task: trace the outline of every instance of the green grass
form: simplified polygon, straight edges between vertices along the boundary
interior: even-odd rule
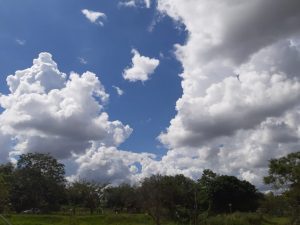
[[[81,216],[77,216],[51,215],[11,215],[5,217],[14,225],[154,225],[154,223],[150,217],[146,215],[142,214],[105,214],[107,215]],[[200,224],[211,225],[288,225],[288,218],[279,218],[264,216],[263,217],[258,214],[252,213],[235,213],[230,215],[219,215],[211,217],[206,220],[199,218],[199,222],[203,222]],[[167,222],[163,222],[162,225],[180,225],[177,223]]]
[[[202,221],[202,224],[211,225],[286,225],[290,224],[288,218],[277,218],[264,215],[263,217],[262,215],[255,213],[232,213],[234,214],[226,215],[219,215],[212,217],[208,218],[206,221]]]
[[[82,216],[75,216],[69,217],[71,216],[55,215],[12,215],[7,217],[12,224],[13,225],[154,225],[153,221],[149,216],[141,214],[117,214],[119,215],[111,214],[106,215]]]
[[[65,225],[69,224],[68,221],[68,217],[64,216],[46,215],[13,215],[7,218],[12,223],[12,225],[51,225],[49,224],[56,225]]]
[[[268,219],[270,223],[281,225],[285,225],[289,224],[290,220],[288,218],[284,217],[269,217]]]

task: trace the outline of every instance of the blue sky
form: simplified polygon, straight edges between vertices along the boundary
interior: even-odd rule
[[[68,180],[82,178],[117,183],[127,182],[135,183],[152,174],[183,174],[194,179],[200,178],[203,169],[207,168],[221,174],[230,174],[249,181],[264,189],[262,177],[267,174],[269,159],[280,157],[300,149],[300,29],[300,4],[298,0],[255,0],[251,1],[235,0],[84,0],[21,0],[0,0],[0,147],[0,162],[13,161],[18,155],[29,152],[49,153],[66,163]]]
[[[175,114],[175,103],[181,94],[180,79],[178,75],[182,70],[180,63],[176,59],[173,52],[175,43],[183,43],[186,35],[185,30],[175,27],[175,23],[171,18],[159,16],[154,7],[150,8],[128,8],[120,6],[118,1],[62,1],[58,0],[44,1],[27,0],[22,2],[16,1],[3,1],[4,6],[0,10],[1,31],[0,42],[0,60],[2,65],[0,69],[1,79],[1,93],[7,93],[7,88],[5,80],[7,75],[12,74],[17,70],[29,67],[40,52],[51,52],[61,71],[67,73],[74,71],[80,73],[90,70],[98,75],[110,96],[110,100],[106,108],[112,120],[118,119],[132,127],[134,131],[128,140],[122,144],[122,148],[134,151],[151,151],[160,154],[162,145],[155,139],[168,125],[170,120]],[[133,83],[123,80],[122,75],[124,68],[130,65],[132,55],[130,49],[135,48],[141,53],[148,56],[158,58],[163,54],[160,65],[155,72],[150,81]],[[89,9],[105,13],[107,17],[103,27],[90,23],[81,13],[81,9]],[[118,96],[112,86],[120,87],[126,93],[122,96]],[[85,59],[87,63],[81,64],[79,58]],[[24,41],[24,45],[20,45],[17,40]],[[155,23],[153,30],[148,29]]]

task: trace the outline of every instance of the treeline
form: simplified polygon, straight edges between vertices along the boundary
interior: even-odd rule
[[[182,223],[190,223],[197,224],[200,217],[207,217],[214,214],[238,212],[250,212],[259,211],[276,215],[298,215],[300,202],[299,186],[300,170],[300,152],[291,154],[280,159],[270,160],[269,176],[265,178],[265,182],[285,190],[281,195],[275,195],[271,193],[265,195],[261,193],[249,182],[240,180],[234,176],[220,175],[210,170],[204,170],[202,175],[196,182],[182,175],[170,176],[154,175],[141,181],[138,185],[134,186],[123,184],[118,186],[82,180],[78,180],[71,183],[66,181],[64,166],[48,154],[30,153],[21,155],[15,166],[11,164],[0,165],[0,211],[21,213],[26,212],[37,213],[62,212],[74,214],[86,208],[91,214],[107,211],[118,213],[146,213],[151,216],[157,225],[161,224],[162,220],[166,218]]]

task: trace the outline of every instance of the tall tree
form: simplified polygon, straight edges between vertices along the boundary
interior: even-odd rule
[[[291,153],[286,156],[282,157],[278,159],[271,159],[269,163],[269,172],[268,170],[269,175],[265,177],[264,178],[264,182],[267,184],[271,184],[273,187],[277,189],[282,188],[288,188],[286,189],[293,188],[299,188],[300,182],[300,152],[294,152],[296,153]]]
[[[11,186],[13,178],[13,172],[14,168],[12,164],[11,163],[7,163],[7,164],[0,165],[0,213],[5,209],[10,208],[10,202],[11,190]]]
[[[200,203],[202,208],[206,208],[208,210],[206,210],[208,214],[209,215],[212,209],[213,191],[213,186],[215,181],[218,176],[218,175],[211,170],[207,169],[204,169],[202,175],[200,179],[198,179],[198,184],[200,189],[200,193],[202,197]]]
[[[18,213],[24,209],[37,208],[47,211],[58,210],[60,205],[60,202],[64,200],[65,195],[65,174],[64,165],[60,163],[54,158],[48,154],[32,153],[28,153],[20,156],[17,163],[17,166],[14,172],[14,176],[12,188],[12,203]]]
[[[259,204],[259,201],[262,196],[256,189],[255,186],[246,181],[242,181],[237,178],[233,176],[219,175],[210,170],[204,170],[202,177],[198,181],[199,186],[202,193],[203,193],[202,204],[204,207],[206,204],[208,213],[213,212],[220,213],[224,212],[245,211],[252,211],[256,210]]]
[[[165,204],[165,199],[168,194],[164,185],[162,181],[163,181],[163,176],[159,175],[152,175],[151,177],[147,178],[144,179],[141,185],[140,190],[141,199],[143,208],[151,217],[154,221],[156,225],[160,225],[161,223],[162,218],[165,213],[166,209]]]
[[[282,157],[278,159],[271,159],[269,163],[269,172],[268,176],[264,177],[264,183],[272,185],[276,189],[281,189],[279,190],[284,191],[283,195],[287,197],[290,208],[292,215],[292,219],[295,223],[297,220],[300,224],[300,152],[294,152],[296,153],[291,153],[286,156]]]
[[[3,179],[3,175],[0,174],[0,212],[1,214],[8,205],[9,199],[9,189],[7,183],[6,184],[4,177]]]
[[[247,181],[241,180],[233,176],[222,175],[217,177],[214,182],[211,190],[212,206],[213,211],[218,212],[227,212],[242,211],[240,212],[254,211],[258,208],[259,204],[259,200],[260,200],[262,196],[257,190],[254,185],[253,185]]]
[[[192,179],[188,178],[183,175],[177,175],[175,176],[165,176],[163,180],[165,186],[167,190],[166,200],[166,208],[167,206],[169,216],[173,219],[180,223],[191,223],[196,224],[198,215],[201,208],[199,205],[199,201],[200,195],[199,189],[196,183]]]

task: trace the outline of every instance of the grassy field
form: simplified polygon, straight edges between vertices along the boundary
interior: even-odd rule
[[[220,215],[208,218],[203,224],[210,225],[287,225],[290,223],[289,222],[288,218],[279,218],[267,216],[262,216],[258,214],[252,213],[233,213],[235,214],[227,215]]]
[[[11,215],[6,218],[14,225],[153,225],[152,219],[148,216],[140,214],[120,214],[118,215],[112,214],[108,215],[82,216],[74,216],[48,215]],[[173,225],[173,223],[165,223],[163,224]]]
[[[58,215],[10,215],[6,217],[13,225],[154,225],[154,224],[150,217],[146,215],[140,214],[107,214],[109,215],[81,216],[76,216],[74,217]],[[202,221],[202,224],[211,225],[287,225],[289,221],[285,218],[273,218],[265,216],[261,217],[256,214],[243,214],[237,213],[230,215],[222,215],[209,218],[206,222]],[[172,222],[168,222],[164,221],[161,225],[179,225],[178,223]],[[0,222],[0,225],[4,225],[5,224]]]

